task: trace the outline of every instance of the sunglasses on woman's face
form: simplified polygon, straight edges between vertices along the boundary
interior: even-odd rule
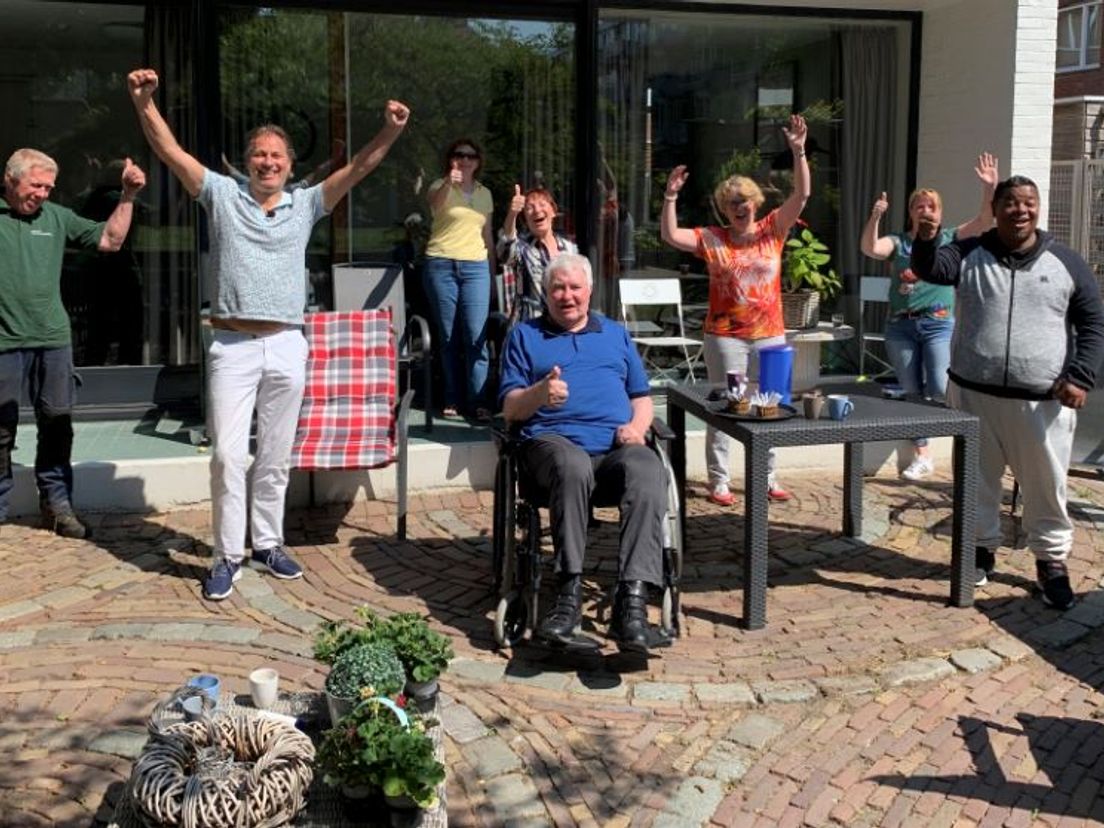
[[[479,158],[479,154],[472,151],[454,151],[451,156],[452,158],[461,159],[475,160]]]

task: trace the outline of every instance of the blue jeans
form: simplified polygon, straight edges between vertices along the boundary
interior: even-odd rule
[[[444,387],[444,406],[471,409],[486,406],[485,395],[489,363],[486,331],[490,300],[491,281],[488,261],[464,261],[427,256],[424,268],[425,286],[439,339]],[[466,377],[466,386],[461,385],[459,377]]]
[[[898,380],[907,395],[911,397],[922,397],[942,401],[945,396],[950,356],[950,343],[954,327],[954,319],[938,319],[923,317],[914,319],[896,319],[889,322],[886,329],[886,348]],[[918,439],[913,442],[918,448],[927,445],[927,439]]]
[[[21,392],[25,384],[29,400],[35,411],[37,427],[37,442],[35,473],[41,500],[55,510],[70,508],[73,483],[72,467],[70,462],[73,434],[71,412],[75,398],[75,381],[71,346],[53,348],[31,348],[0,351],[0,520],[6,519],[14,481],[11,460],[17,430]]]

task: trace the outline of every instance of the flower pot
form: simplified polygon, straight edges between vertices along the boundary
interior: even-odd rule
[[[784,326],[788,329],[805,329],[817,327],[819,319],[819,306],[820,294],[814,290],[804,289],[793,293],[785,292],[781,293]]]
[[[370,798],[376,790],[371,785],[348,785],[342,784],[340,789],[344,798],[351,800],[362,800]]]
[[[394,797],[385,795],[384,800],[389,812],[389,820],[391,828],[415,828],[422,825],[426,810],[431,809],[437,806],[438,801],[435,796],[433,803],[425,809],[410,797],[405,795]]]
[[[339,719],[349,714],[355,705],[357,700],[354,698],[343,698],[332,695],[329,691],[326,691],[326,700],[332,726],[336,725]]]
[[[439,689],[439,679],[435,678],[425,682],[406,681],[404,692],[408,699],[412,700],[419,711],[424,712],[431,710],[435,705]]]

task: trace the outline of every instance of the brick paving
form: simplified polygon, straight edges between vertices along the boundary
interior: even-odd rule
[[[231,691],[246,692],[246,673],[263,662],[278,667],[284,690],[319,690],[325,671],[310,658],[311,631],[321,620],[348,616],[363,602],[381,611],[420,610],[453,639],[459,657],[444,679],[449,815],[452,826],[1064,826],[1104,824],[1104,592],[1097,590],[1104,572],[1104,483],[1071,479],[1071,498],[1078,531],[1070,571],[1082,601],[1062,615],[1032,595],[1033,559],[1024,549],[1002,549],[996,575],[971,609],[948,608],[950,487],[945,478],[920,487],[882,478],[865,484],[865,536],[857,541],[839,538],[841,492],[837,480],[787,475],[795,500],[772,508],[768,628],[751,633],[741,629],[741,515],[690,497],[683,599],[683,639],[651,659],[621,656],[611,647],[581,659],[531,645],[497,653],[491,632],[490,493],[430,492],[412,498],[409,541],[396,542],[392,504],[371,502],[290,514],[288,539],[308,573],[302,581],[282,582],[248,571],[231,599],[216,605],[200,600],[200,580],[209,560],[210,512],[199,510],[157,515],[93,515],[94,541],[64,540],[21,522],[0,529],[0,749],[0,826],[98,826],[107,822],[144,737],[144,722],[157,700],[195,672],[216,672]],[[586,576],[586,623],[601,637],[608,617],[616,544],[615,513],[602,510]]]

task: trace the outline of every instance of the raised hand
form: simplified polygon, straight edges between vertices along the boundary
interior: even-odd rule
[[[127,76],[128,90],[136,103],[143,102],[151,98],[158,87],[159,81],[156,70],[150,69],[138,69],[130,72]]]
[[[385,122],[389,125],[401,129],[405,128],[409,121],[411,110],[404,104],[395,100],[389,100],[385,106],[384,115]]]
[[[786,140],[791,150],[796,155],[804,150],[808,129],[805,119],[799,114],[792,114],[789,119],[788,125],[782,128]]]
[[[132,197],[146,185],[146,178],[142,169],[133,163],[131,158],[126,157],[121,179],[124,196]]]
[[[979,155],[974,169],[976,174],[981,182],[989,187],[995,188],[999,181],[998,159],[992,154],[988,152],[984,152]]]
[[[460,168],[459,160],[453,159],[450,164],[451,168],[449,174],[449,178],[452,185],[459,186],[463,183],[463,174]]]
[[[546,393],[547,405],[554,407],[560,407],[565,404],[569,396],[568,385],[566,381],[562,379],[562,372],[559,366],[555,365],[543,381]]]
[[[684,186],[688,178],[688,173],[686,165],[676,165],[669,174],[666,186],[666,195],[676,195]]]
[[[871,212],[879,217],[883,216],[887,212],[889,205],[886,192],[883,191],[873,204]]]
[[[515,184],[514,194],[511,199],[508,212],[516,215],[521,213],[524,209],[525,203],[525,196],[524,196],[520,185]]]

